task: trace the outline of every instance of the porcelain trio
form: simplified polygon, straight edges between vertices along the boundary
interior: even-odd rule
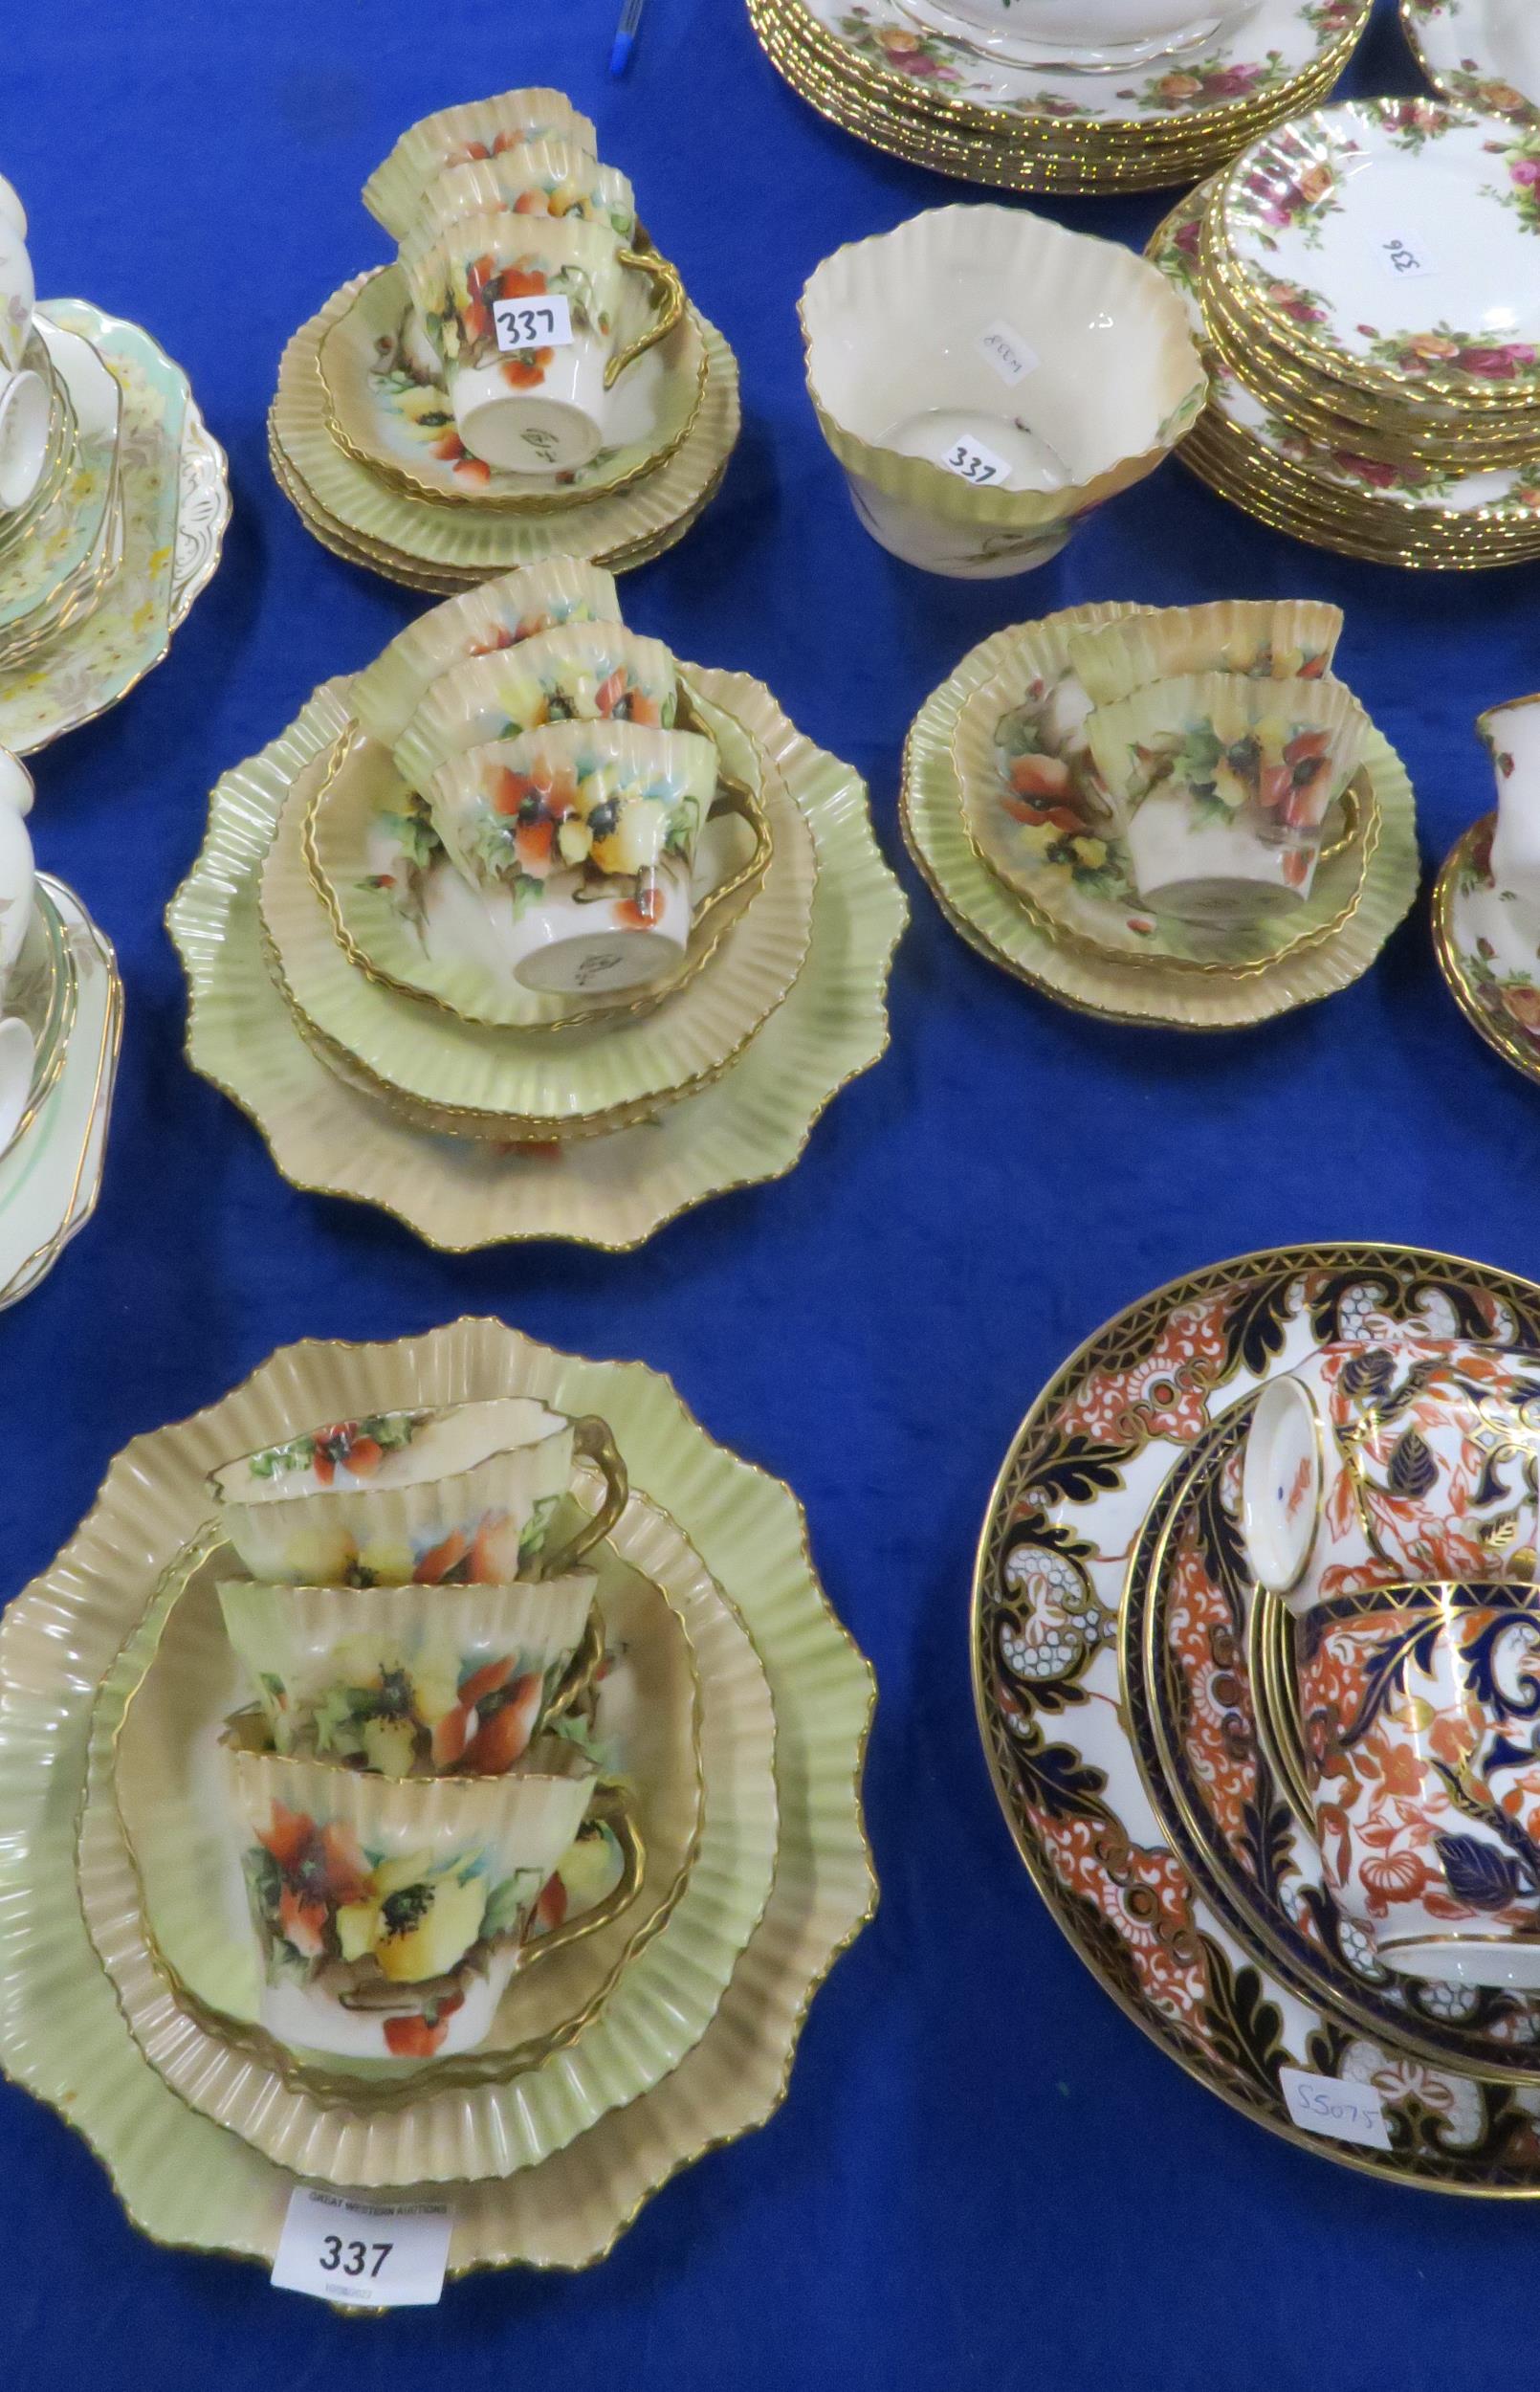
[[[451,592],[520,565],[562,555],[621,570],[658,555],[683,536],[715,492],[739,432],[737,365],[723,339],[688,301],[677,270],[649,244],[627,178],[598,160],[594,126],[560,93],[535,88],[445,109],[410,127],[363,188],[365,206],[399,244],[397,261],[347,284],[288,343],[268,425],[273,470],[310,529],[336,553],[410,586]]]

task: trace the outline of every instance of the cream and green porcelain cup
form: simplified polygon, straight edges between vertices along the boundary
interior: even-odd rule
[[[513,647],[564,624],[592,621],[620,624],[621,612],[614,576],[602,567],[561,557],[500,575],[435,607],[407,627],[351,684],[351,702],[359,722],[370,737],[389,746],[400,737],[437,676],[462,664]]]
[[[286,2048],[368,2058],[436,2058],[473,2049],[484,2040],[513,1972],[615,1916],[636,1896],[642,1850],[623,1796],[607,1797],[607,1808],[627,1854],[627,1869],[608,1897],[576,1920],[524,1943],[543,1890],[597,1805],[599,1772],[575,1744],[542,1739],[519,1769],[499,1777],[401,1780],[263,1750],[260,1714],[232,1719],[223,1739],[235,1839],[260,1965],[259,2022]]]
[[[507,210],[517,214],[577,219],[598,225],[628,243],[635,239],[637,225],[633,188],[624,173],[605,166],[578,143],[552,137],[541,141],[517,143],[494,156],[447,167],[426,188],[414,213],[412,232],[442,231],[469,216]]]
[[[627,1500],[627,1473],[606,1424],[596,1418],[568,1419],[532,1397],[508,1397],[441,1408],[393,1412],[319,1427],[225,1464],[209,1478],[224,1531],[252,1576],[277,1584],[347,1586],[461,1584],[496,1584],[520,1577],[561,1578],[616,1523]],[[546,1550],[552,1518],[571,1489],[578,1460],[596,1463],[605,1484],[604,1503],[555,1549]]]
[[[425,792],[434,830],[453,864],[473,885],[503,887],[514,896],[516,919],[507,943],[513,976],[526,988],[571,993],[641,986],[678,965],[688,945],[693,919],[692,875],[699,833],[718,796],[718,755],[713,741],[702,735],[620,722],[567,721],[463,751],[434,773]]]
[[[462,751],[561,721],[616,721],[671,730],[678,709],[677,675],[673,657],[664,643],[627,631],[623,625],[572,623],[547,631],[508,650],[478,657],[444,673],[430,685],[394,748],[396,765],[408,787],[423,791],[438,769]]]
[[[593,1604],[598,1580],[589,1570],[559,1578],[496,1585],[346,1587],[281,1585],[252,1580],[224,1580],[216,1590],[230,1642],[251,1674],[275,1751],[367,1768],[390,1777],[504,1774],[522,1761],[536,1737],[579,1700],[595,1674],[604,1634]]]
[[[605,227],[575,219],[517,215],[507,210],[467,216],[439,231],[430,225],[402,244],[401,263],[432,352],[439,358],[459,434],[467,450],[492,466],[526,474],[552,476],[586,465],[605,443],[608,392],[628,366],[674,329],[683,312],[683,291],[676,270],[656,253],[632,251]],[[642,277],[651,293],[640,330],[626,338],[621,321],[628,277]]]
[[[549,87],[521,87],[483,100],[460,103],[434,112],[410,125],[363,187],[363,204],[398,241],[408,233],[427,188],[446,167],[497,157],[525,144],[558,139],[596,158],[597,141],[594,124],[575,109],[564,94]]]

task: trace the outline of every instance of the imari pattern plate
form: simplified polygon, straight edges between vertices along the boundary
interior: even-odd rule
[[[1540,2008],[1519,1997],[1394,1979],[1331,1904],[1282,1743],[1277,1606],[1251,1604],[1236,1526],[1238,1448],[1257,1387],[1325,1343],[1406,1329],[1533,1350],[1540,1342],[1540,1287],[1501,1271],[1416,1249],[1347,1244],[1268,1251],[1216,1266],[1157,1292],[1115,1318],[1067,1362],[1025,1417],[996,1486],[979,1549],[972,1611],[973,1667],[980,1729],[1000,1799],[1024,1862],[1056,1919],[1108,1992],[1186,2071],[1239,2110],[1287,2138],[1378,2176],[1455,2193],[1540,2195]],[[1319,2137],[1291,2122],[1280,2072],[1290,2067],[1376,2092],[1390,2135],[1386,2151]]]

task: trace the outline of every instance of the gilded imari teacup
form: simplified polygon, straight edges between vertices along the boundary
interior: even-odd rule
[[[1294,1371],[1268,1382],[1256,1399],[1242,1473],[1243,1533],[1253,1577],[1302,1617],[1321,1602],[1392,1583],[1438,1579],[1534,1580],[1540,1527],[1540,1358],[1469,1341],[1435,1340],[1410,1334],[1403,1339],[1324,1346]]]
[[[1368,1933],[1381,1960],[1401,1973],[1469,1985],[1540,1986],[1540,1588],[1508,1583],[1445,1583],[1389,1587],[1318,1602],[1295,1629],[1298,1704],[1325,1880],[1341,1909]]]
[[[570,1419],[531,1397],[507,1397],[435,1408],[385,1413],[315,1428],[226,1464],[209,1477],[224,1530],[253,1577],[300,1585],[495,1584],[527,1577],[559,1578],[614,1525],[628,1499],[626,1472],[605,1423],[595,1418]],[[606,1488],[601,1508],[556,1547],[547,1545],[551,1525],[583,1458],[597,1465]]]

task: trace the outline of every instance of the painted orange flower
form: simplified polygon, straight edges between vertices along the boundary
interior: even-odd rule
[[[661,919],[664,909],[664,893],[654,883],[639,890],[635,897],[618,901],[614,909],[616,919],[620,926],[626,929],[641,929],[649,927]]]
[[[278,1905],[278,1930],[294,1948],[308,1959],[321,1956],[331,1916],[336,1908],[366,1898],[369,1873],[363,1852],[350,1827],[337,1822],[320,1828],[309,1815],[292,1810],[274,1800],[268,1828],[257,1831],[257,1840],[278,1867],[281,1882]]]

